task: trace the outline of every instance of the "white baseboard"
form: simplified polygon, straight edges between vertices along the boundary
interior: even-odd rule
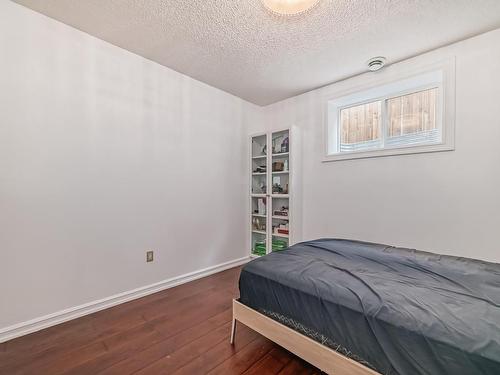
[[[247,263],[251,257],[245,257],[196,271],[162,281],[146,286],[138,288],[74,307],[66,309],[37,318],[0,329],[0,343],[31,333],[86,315],[132,300],[166,289],[173,287],[231,268]]]

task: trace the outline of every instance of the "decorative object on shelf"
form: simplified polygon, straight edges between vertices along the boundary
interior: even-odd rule
[[[289,233],[289,224],[287,223],[282,223],[278,224],[273,224],[273,233],[277,235],[288,235]]]
[[[272,242],[272,250],[275,251],[280,251],[285,249],[289,246],[288,245],[286,241],[273,239]]]
[[[284,162],[284,167],[283,171],[288,171],[288,160],[287,158]]]
[[[272,190],[273,194],[284,194],[284,189],[278,184],[273,184]]]
[[[266,194],[267,187],[265,182],[260,182],[260,185],[258,187],[252,188],[252,193],[255,194]]]
[[[285,137],[281,145],[281,153],[284,153],[289,152],[289,137]]]
[[[284,165],[285,165],[283,161],[276,161],[272,163],[272,171],[275,172],[283,171],[284,169]]]
[[[283,137],[284,136],[277,136],[272,139],[272,153],[274,154],[280,152],[279,150],[281,150],[281,144]],[[279,144],[279,148],[278,146]]]
[[[261,215],[266,215],[266,202],[264,198],[259,198],[258,201],[257,205],[258,209],[258,214]]]
[[[254,246],[253,253],[257,255],[262,256],[266,254],[266,245],[265,241],[256,241]]]
[[[274,210],[273,215],[275,216],[279,216],[288,217],[288,213],[289,211],[288,207],[284,206],[282,206],[280,210]]]
[[[263,194],[266,194],[267,188],[267,187],[265,182],[261,182],[261,184],[260,189]]]
[[[268,170],[267,169],[266,165],[259,165],[261,166],[257,166],[253,171],[253,173],[264,173]]]
[[[281,185],[281,177],[279,176],[273,176],[272,181],[272,191],[273,193],[282,194],[284,193],[284,190]]]
[[[265,232],[266,230],[266,228],[265,219],[261,220],[261,218],[255,217],[253,217],[252,220],[252,226],[254,230],[262,231]]]
[[[262,149],[262,154],[263,156],[267,155],[267,145],[264,145]]]

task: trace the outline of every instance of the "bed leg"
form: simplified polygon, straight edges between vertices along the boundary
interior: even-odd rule
[[[232,322],[231,334],[230,339],[230,344],[233,345],[234,343],[236,328],[236,319],[233,319]]]

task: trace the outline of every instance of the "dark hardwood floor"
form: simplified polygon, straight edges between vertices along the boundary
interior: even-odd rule
[[[231,301],[238,293],[237,284],[240,268],[234,268],[229,270],[145,297],[28,335],[0,345],[0,374],[51,374],[206,374],[312,374],[320,372],[316,369],[243,325],[238,325],[235,346],[229,344],[231,317]]]

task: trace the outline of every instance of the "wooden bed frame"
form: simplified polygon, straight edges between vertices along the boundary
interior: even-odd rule
[[[300,333],[274,320],[243,304],[236,300],[233,300],[233,314],[231,335],[230,342],[234,343],[236,327],[236,321],[240,322],[310,363],[328,374],[341,375],[380,375],[379,373],[355,361],[344,356],[330,348],[323,345]]]

